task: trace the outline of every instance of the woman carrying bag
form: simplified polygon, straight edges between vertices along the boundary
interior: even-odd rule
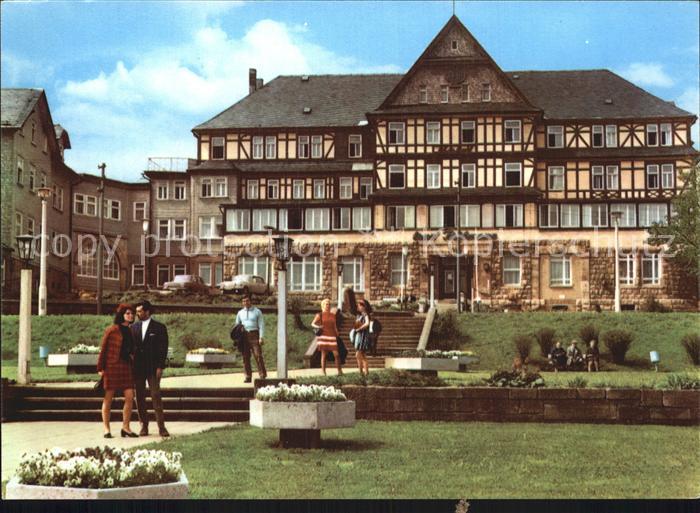
[[[351,336],[356,352],[357,364],[361,374],[368,375],[369,371],[369,366],[367,358],[367,352],[372,346],[371,338],[369,330],[371,319],[371,307],[367,301],[363,299],[358,302],[359,312],[355,322],[355,328],[351,331]]]
[[[332,352],[339,375],[343,375],[341,364],[341,360],[339,356],[337,339],[338,337],[338,331],[336,325],[336,314],[330,311],[331,300],[327,298],[322,300],[321,305],[321,312],[315,316],[311,325],[316,331],[316,347],[321,353],[321,367],[324,375],[326,375],[326,361],[328,352]]]

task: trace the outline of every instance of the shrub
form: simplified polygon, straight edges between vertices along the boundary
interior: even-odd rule
[[[530,354],[533,340],[531,336],[527,335],[520,334],[514,336],[513,341],[515,346],[516,352],[521,359],[523,363],[527,360]]]
[[[630,347],[633,341],[633,334],[625,330],[610,330],[604,334],[603,338],[604,344],[610,353],[614,363],[620,365],[624,363],[626,354]]]
[[[485,382],[487,386],[496,387],[532,388],[545,387],[545,381],[539,373],[529,373],[514,371],[507,371],[499,371],[491,375]]]
[[[579,336],[581,341],[584,346],[588,346],[591,340],[595,340],[597,345],[599,345],[599,332],[598,328],[591,324],[586,324],[580,328],[579,332]]]
[[[669,374],[665,382],[660,383],[659,388],[681,390],[700,390],[700,377],[688,374]]]
[[[186,333],[181,336],[180,341],[187,351],[197,348],[197,340],[194,334],[190,333]]]
[[[657,300],[655,296],[649,296],[641,305],[640,309],[645,312],[668,313],[672,311],[671,308],[664,305]]]
[[[350,373],[339,376],[313,376],[296,379],[299,384],[316,384],[342,386],[342,385],[379,386],[414,387],[420,387],[424,386],[437,387],[447,386],[447,382],[436,376],[424,375],[403,370],[393,369],[388,369],[379,371],[372,371],[365,377],[358,373]]]
[[[573,388],[586,388],[588,384],[587,380],[579,376],[572,379],[568,381],[567,386]]]
[[[555,342],[555,331],[550,328],[540,328],[534,335],[540,348],[541,355],[546,358],[550,354]]]
[[[681,343],[684,348],[689,359],[692,363],[696,366],[700,365],[700,334],[694,334],[688,333],[681,339]]]
[[[304,298],[300,296],[294,295],[289,299],[288,308],[289,312],[293,315],[295,326],[298,330],[303,331],[308,331],[310,328],[304,324],[303,320],[301,316],[304,310],[307,306],[307,302]]]
[[[446,351],[459,349],[461,346],[470,342],[470,336],[462,331],[458,321],[458,317],[456,311],[449,311],[441,314],[437,314],[434,320],[429,338],[428,345],[432,349],[437,349]]]

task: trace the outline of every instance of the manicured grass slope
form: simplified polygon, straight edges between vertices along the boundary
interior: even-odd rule
[[[359,421],[354,429],[323,431],[323,448],[318,450],[284,450],[276,447],[277,430],[262,430],[242,425],[166,441],[152,446],[159,449],[180,451],[193,498],[434,498],[457,497],[482,498],[657,498],[696,497],[700,492],[700,451],[695,428],[656,426],[616,426],[612,425],[385,422]]]

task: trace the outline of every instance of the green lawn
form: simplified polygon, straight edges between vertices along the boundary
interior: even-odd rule
[[[276,447],[278,432],[243,425],[212,430],[204,433],[166,441],[149,447],[183,452],[184,469],[190,483],[192,497],[200,499],[233,498],[430,498],[457,497],[482,498],[654,498],[697,497],[700,492],[700,450],[697,428],[691,427],[591,425],[561,424],[522,424],[359,421],[354,429],[323,431],[323,448],[316,450],[284,450]]]

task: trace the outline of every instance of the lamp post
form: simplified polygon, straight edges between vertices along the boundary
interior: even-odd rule
[[[149,253],[148,243],[149,241],[148,237],[149,231],[149,220],[145,218],[142,222],[142,227],[144,239],[144,245],[143,243],[144,253],[143,259],[144,265],[144,284],[145,290],[148,290],[148,270],[147,253]]]
[[[341,261],[337,262],[338,282],[338,289],[337,306],[338,312],[342,311],[342,304],[343,296],[342,298],[343,288],[343,273],[345,264]]]
[[[51,189],[48,187],[41,187],[36,191],[41,200],[41,220],[42,218],[40,253],[40,274],[38,304],[38,316],[44,316],[47,312],[47,292],[46,277],[47,255],[47,200],[51,194]]]
[[[615,312],[621,312],[620,295],[620,284],[619,261],[619,234],[618,229],[620,220],[622,215],[622,211],[611,211],[611,217],[614,227],[615,260],[615,285],[614,308]]]
[[[102,315],[103,277],[103,259],[102,242],[104,226],[104,184],[106,163],[103,163],[97,166],[101,173],[101,178],[98,190],[99,194],[98,209],[99,222],[98,227],[97,264],[97,290],[96,295],[97,315]]]
[[[435,265],[432,261],[429,265],[430,281],[430,308],[435,307]]]
[[[18,350],[18,373],[17,380],[19,384],[27,384],[31,382],[30,364],[31,356],[31,307],[32,285],[32,272],[30,264],[32,256],[32,248],[34,239],[32,235],[19,235],[16,239],[19,257],[22,262],[20,294]]]
[[[456,290],[457,312],[462,313],[461,302],[461,282],[460,269],[461,247],[461,184],[458,179],[455,183],[457,190],[457,211],[456,216],[457,238],[456,272]]]
[[[477,303],[480,303],[479,282],[479,258],[478,239],[477,234],[475,229],[474,234],[474,264],[475,296],[471,306],[471,311],[472,313],[476,312],[477,307]]]
[[[405,243],[402,247],[401,274],[401,309],[403,310],[405,307],[405,300],[406,278],[406,267],[407,263],[406,261],[408,253],[408,247]]]
[[[293,240],[286,235],[280,235],[273,238],[278,274],[278,314],[277,337],[277,379],[287,379],[287,338],[286,328],[287,324],[286,289],[286,263],[290,260]]]

